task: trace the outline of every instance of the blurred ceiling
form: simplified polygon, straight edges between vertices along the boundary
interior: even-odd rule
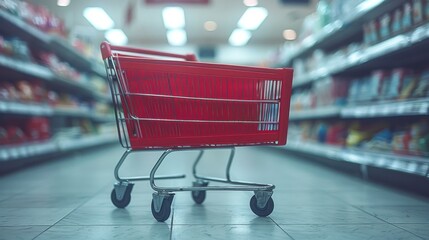
[[[57,0],[29,0],[34,3],[45,6],[58,16],[65,20],[67,28],[74,34],[86,36],[94,41],[102,41],[104,37],[104,32],[96,30],[83,16],[83,10],[87,7],[102,7],[115,22],[114,28],[121,28],[128,37],[128,45],[155,44],[168,44],[162,18],[162,9],[172,4],[147,4],[145,0],[71,0],[70,6],[64,7],[57,6]],[[185,12],[186,30],[189,44],[198,46],[205,45],[215,46],[228,44],[228,39],[231,33],[237,26],[238,20],[247,8],[241,0],[209,0],[209,4],[205,5],[191,4],[177,4],[173,6],[182,6]],[[259,28],[254,31],[248,45],[279,45],[285,42],[281,33],[286,29],[293,29],[298,32],[302,24],[303,18],[315,10],[317,0],[311,0],[309,4],[284,4],[279,0],[259,0],[258,7],[265,7],[268,11],[268,16]],[[212,32],[204,30],[205,21],[216,21],[218,28]],[[127,16],[131,12],[132,19],[130,23],[126,23]]]

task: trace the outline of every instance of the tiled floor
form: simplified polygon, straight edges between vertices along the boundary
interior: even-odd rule
[[[429,239],[429,200],[362,180],[312,163],[271,148],[238,148],[232,170],[232,179],[273,183],[277,185],[273,197],[275,204],[274,213],[263,219],[253,214],[248,206],[252,192],[209,192],[203,205],[195,205],[188,192],[176,193],[171,216],[165,223],[158,223],[152,216],[150,209],[152,191],[148,182],[139,182],[134,187],[131,203],[126,209],[116,209],[110,201],[113,179],[113,169],[122,152],[119,147],[109,146],[104,148],[78,154],[62,159],[38,165],[0,178],[0,239],[139,239],[310,239]],[[196,152],[182,152],[171,155],[159,170],[159,174],[178,173],[187,173],[187,179],[157,181],[160,186],[189,185],[192,181],[191,168]],[[161,152],[144,152],[132,155],[121,171],[122,175],[146,175]],[[199,169],[202,175],[223,176],[228,151],[218,150],[206,154]]]

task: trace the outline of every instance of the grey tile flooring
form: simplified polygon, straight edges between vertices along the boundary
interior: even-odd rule
[[[352,240],[360,240],[364,239],[369,240],[417,240],[421,238],[409,232],[388,224],[363,224],[355,225],[350,225],[280,225],[293,239],[298,240],[320,239],[321,240],[339,240],[343,239]]]
[[[33,239],[48,228],[50,227],[48,226],[13,226],[9,227],[0,227],[0,240],[16,240]]]
[[[170,217],[163,223],[156,222],[151,213],[152,190],[147,182],[137,182],[133,188],[131,204],[124,209],[115,209],[110,200],[110,194],[113,188],[113,168],[124,150],[114,145],[91,151],[87,151],[42,164],[0,177],[0,239],[169,239],[376,239],[428,239],[429,219],[429,200],[396,189],[392,189],[329,169],[273,148],[237,148],[235,161],[231,170],[231,179],[276,184],[273,196],[275,208],[272,214],[265,218],[257,217],[250,209],[249,202],[254,192],[230,191],[210,191],[202,205],[194,204],[190,192],[179,192],[175,194]],[[198,152],[186,151],[169,156],[159,170],[159,174],[187,174],[187,178],[156,181],[159,186],[192,186],[192,163]],[[130,155],[120,172],[121,176],[147,175],[161,152],[149,151]],[[227,159],[229,154],[228,150],[207,151],[198,169],[200,175],[224,178]],[[210,186],[218,184],[211,181]]]
[[[428,239],[429,240],[429,224],[396,224],[396,226],[411,232],[415,234],[424,239]]]

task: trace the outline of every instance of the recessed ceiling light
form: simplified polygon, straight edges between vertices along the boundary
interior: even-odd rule
[[[91,8],[86,8],[83,13],[84,16],[96,29],[101,30],[106,30],[111,28],[115,25],[113,21],[109,16],[102,8],[94,7],[89,7]]]
[[[254,7],[258,5],[258,0],[243,0],[243,4],[248,7]]]
[[[215,31],[217,28],[217,23],[213,21],[207,21],[204,23],[204,27],[206,31]]]
[[[167,39],[170,45],[177,46],[182,46],[186,44],[187,40],[187,36],[185,30],[179,29],[176,29],[172,30],[168,30],[167,33]]]
[[[239,20],[238,25],[241,28],[249,30],[254,30],[258,28],[262,23],[268,15],[268,11],[264,8],[260,7],[250,7],[252,8],[248,8]]]
[[[232,33],[229,39],[229,43],[233,46],[243,46],[247,44],[251,37],[251,35],[250,31],[245,30],[241,29],[235,29]]]
[[[291,41],[296,39],[297,35],[295,31],[291,29],[287,29],[283,31],[283,35],[284,39]]]
[[[69,5],[70,4],[70,0],[58,0],[57,3],[58,6],[64,6],[64,7]]]
[[[185,21],[184,12],[183,8],[179,7],[166,7],[165,9],[164,7],[162,14],[165,27],[165,28],[170,29],[175,29],[184,28],[185,26]]]
[[[126,45],[128,41],[128,39],[124,32],[122,30],[118,29],[113,29],[106,31],[105,36],[105,37],[111,44],[116,45]]]

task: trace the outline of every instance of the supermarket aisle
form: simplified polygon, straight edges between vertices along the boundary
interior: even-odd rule
[[[113,146],[68,157],[62,160],[40,165],[0,178],[0,239],[195,239],[379,239],[429,239],[429,200],[363,181],[288,155],[284,152],[267,148],[238,148],[236,156],[237,160],[232,167],[234,179],[259,181],[273,183],[277,185],[273,197],[275,204],[274,212],[268,218],[260,218],[253,214],[248,205],[252,192],[209,192],[203,205],[198,206],[193,203],[189,193],[177,193],[173,205],[173,213],[165,223],[159,223],[154,220],[150,212],[151,190],[148,183],[137,183],[133,191],[131,203],[126,209],[116,209],[110,202],[110,193],[113,181],[113,168],[122,151],[119,147]],[[177,153],[174,159],[167,160],[166,165],[160,169],[159,173],[188,173],[188,178],[181,180],[170,180],[158,183],[164,186],[170,184],[180,185],[189,184],[192,180],[190,173],[192,158],[197,155],[192,152]],[[134,155],[128,164],[124,165],[124,172],[132,174],[146,174],[160,152],[147,152]],[[218,168],[224,164],[228,152],[221,150],[206,155],[200,169],[202,174],[214,174],[220,177],[224,170]]]

